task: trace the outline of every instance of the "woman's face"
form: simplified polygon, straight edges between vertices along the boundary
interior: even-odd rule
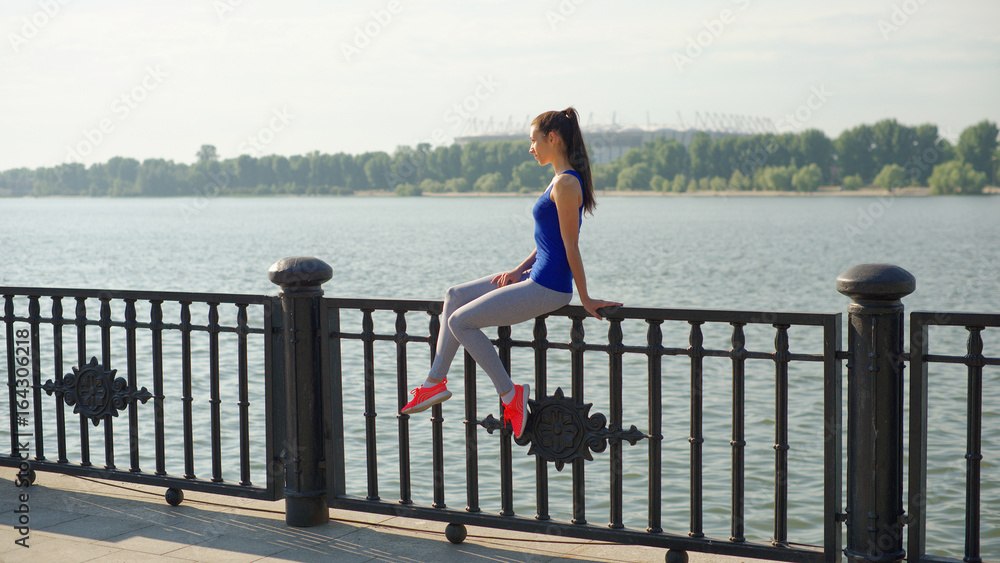
[[[548,135],[544,135],[536,126],[531,126],[529,137],[531,141],[529,152],[533,155],[540,165],[544,166],[551,163],[552,155],[557,151],[556,142],[557,135],[553,132]]]

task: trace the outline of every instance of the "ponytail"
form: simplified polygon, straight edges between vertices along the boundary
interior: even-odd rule
[[[590,162],[586,146],[583,140],[582,133],[579,123],[579,116],[577,110],[571,106],[561,111],[550,111],[539,115],[531,123],[544,135],[554,131],[562,138],[571,167],[580,175],[582,181],[583,201],[584,210],[591,215],[596,206]]]

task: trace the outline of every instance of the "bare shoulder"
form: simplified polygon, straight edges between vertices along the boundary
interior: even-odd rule
[[[570,203],[577,202],[578,206],[582,201],[582,186],[575,176],[568,174],[559,174],[554,180],[550,198],[557,203],[564,201]]]

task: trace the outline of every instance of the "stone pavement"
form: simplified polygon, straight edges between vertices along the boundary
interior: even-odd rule
[[[185,502],[174,508],[163,501],[164,488],[112,482],[40,472],[31,488],[19,488],[14,485],[16,469],[0,467],[0,561],[6,563],[55,561],[65,563],[89,561],[114,562],[204,562],[311,561],[419,563],[474,562],[495,563],[567,561],[590,562],[663,562],[665,550],[545,536],[468,526],[469,538],[457,546],[445,540],[443,523],[331,509],[330,523],[310,528],[291,528],[284,523],[284,501],[271,502],[243,499],[185,491]],[[14,542],[23,537],[17,529],[21,494],[28,494],[28,549]],[[690,563],[736,563],[742,559],[690,553]]]

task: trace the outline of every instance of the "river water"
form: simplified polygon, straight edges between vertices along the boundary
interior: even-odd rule
[[[0,285],[274,294],[277,288],[267,280],[267,268],[281,257],[312,255],[332,265],[334,278],[324,286],[327,296],[440,299],[447,286],[514,266],[532,250],[532,197],[344,197],[334,198],[107,199],[0,199],[0,242],[3,252]],[[917,291],[903,300],[907,310],[1000,312],[1000,197],[649,197],[602,197],[595,215],[584,220],[581,243],[591,294],[633,306],[778,311],[845,312],[849,300],[835,291],[836,276],[857,263],[888,262],[907,268],[917,279]],[[931,372],[930,516],[927,542],[934,553],[957,555],[962,551],[966,382],[963,369],[936,365]],[[816,411],[823,403],[817,365],[791,369],[791,420],[789,540],[807,544],[820,544],[821,424]],[[769,541],[773,511],[773,365],[747,364],[747,538],[756,541]],[[710,536],[729,537],[730,385],[727,362],[706,362],[705,531]],[[688,521],[687,366],[683,361],[664,360],[663,528],[686,533]],[[982,491],[983,555],[1000,556],[1000,372],[987,366],[984,374]],[[398,499],[393,347],[378,348],[380,495]],[[625,445],[626,526],[645,528],[647,475],[644,441],[634,448]],[[429,424],[421,414],[412,419],[414,501],[429,505]],[[645,406],[645,357],[626,360],[626,423],[644,428]],[[481,508],[489,513],[499,511],[495,438],[480,433]],[[590,522],[607,522],[606,451],[587,466],[587,509]],[[444,408],[446,437],[459,453],[464,442],[461,367],[457,361],[450,385],[456,395]],[[534,459],[515,453],[516,512],[533,514]],[[351,401],[361,400],[359,381],[345,381],[349,454],[364,458],[363,417],[352,417]],[[569,519],[570,472],[549,470],[552,517]],[[594,412],[606,412],[606,366],[588,356],[587,400],[595,402]],[[457,455],[446,462],[448,506],[465,506],[465,466]],[[932,330],[932,352],[965,354],[965,330]],[[791,331],[792,352],[818,353],[815,334]],[[499,414],[486,377],[479,377],[480,415]],[[773,330],[748,330],[748,348],[773,351]],[[568,361],[555,355],[550,364],[550,392],[570,384],[558,372]],[[530,378],[531,356],[527,353],[514,356],[512,372]],[[419,381],[427,352],[421,347],[411,358],[411,382]],[[728,350],[728,333],[706,331],[706,345]],[[358,352],[345,345],[345,377],[358,372]],[[984,331],[986,355],[998,355],[997,331]],[[587,321],[588,339],[600,340],[607,325]],[[626,327],[626,341],[645,342],[640,327]],[[363,479],[351,478],[348,492],[365,495]],[[530,338],[530,326],[515,327],[515,337]],[[567,338],[556,322],[548,338]],[[665,339],[682,337],[665,327]],[[411,334],[427,330],[414,321]],[[253,440],[263,442],[255,423]],[[392,327],[392,317],[378,321]]]

